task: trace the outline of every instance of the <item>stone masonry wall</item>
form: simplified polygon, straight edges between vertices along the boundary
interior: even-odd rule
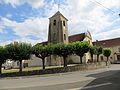
[[[0,77],[0,78],[7,77],[23,76],[25,76],[37,75],[50,74],[59,73],[70,72],[77,71],[88,70],[100,68],[106,67],[106,63],[104,62],[101,62],[97,63],[92,63],[80,65],[70,66],[66,67],[52,68],[53,69],[40,70],[26,71],[20,72],[22,73],[18,72],[10,73],[1,74]]]

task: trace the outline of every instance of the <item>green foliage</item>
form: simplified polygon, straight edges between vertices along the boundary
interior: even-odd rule
[[[94,46],[95,48],[95,55],[97,55],[97,62],[99,62],[99,55],[103,53],[103,48],[99,46]]]
[[[72,44],[68,44],[68,45],[63,43],[59,43],[54,45],[53,54],[56,55],[64,57],[68,57],[67,56],[72,54],[73,53],[72,46],[73,48]]]
[[[96,52],[96,46],[90,46],[90,50],[89,51],[91,55],[96,54],[97,50]]]
[[[52,48],[52,44],[51,44],[44,46],[40,44],[36,44],[38,45],[33,46],[33,54],[37,55],[35,56],[42,59],[51,55],[53,51]]]
[[[92,63],[93,61],[93,55],[96,54],[97,50],[96,51],[96,46],[90,46],[90,50],[89,50],[91,57]]]
[[[78,41],[76,42],[74,42],[73,45],[74,45],[73,49],[75,54],[79,56],[80,56],[80,62],[82,65],[82,58],[84,55],[84,54],[88,52],[90,48],[90,44],[86,41],[80,41],[82,42]]]
[[[35,56],[42,59],[43,67],[44,70],[45,68],[45,58],[51,55],[53,51],[53,46],[54,45],[50,44],[46,46],[40,45],[42,44],[38,44],[34,46],[33,47],[33,54],[35,54]]]
[[[66,59],[68,56],[69,55],[73,54],[73,44],[69,44],[59,43],[57,44],[55,44],[53,48],[53,54],[56,55],[63,57],[64,63],[64,67],[68,66],[67,65],[67,63]]]
[[[19,42],[21,43],[16,42],[14,43],[12,43],[8,45],[6,45],[7,50],[9,54],[9,59],[16,60],[25,60],[30,59],[30,57],[32,52],[31,47],[32,49],[32,45],[31,44],[23,43]]]
[[[5,47],[1,46],[0,47],[0,63],[4,64],[3,63],[7,60],[5,59],[8,59],[7,55],[7,51]]]
[[[87,53],[89,51],[90,47],[89,43],[86,41],[80,41],[82,42],[78,41],[73,43],[74,47],[74,53],[79,56],[83,57],[85,53]]]
[[[111,49],[109,48],[104,48],[103,51],[104,56],[109,57],[111,54]]]
[[[14,61],[19,61],[20,63],[20,67],[19,68],[21,73],[22,71],[22,60],[26,60],[30,59],[32,52],[32,45],[31,44],[23,43],[19,42],[21,43],[16,42],[14,43],[12,43],[8,45],[6,45],[6,48],[8,52],[8,55],[9,59],[16,60]]]
[[[104,48],[103,51],[104,56],[108,57],[107,58],[106,65],[107,66],[108,59],[111,54],[111,49],[109,48]]]
[[[96,46],[96,55],[99,55],[103,53],[103,48],[99,46]]]
[[[7,56],[7,51],[5,47],[0,46],[0,75],[2,72],[2,64],[6,61],[7,57],[6,54]]]

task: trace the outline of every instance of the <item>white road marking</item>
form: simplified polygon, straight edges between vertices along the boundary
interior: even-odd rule
[[[68,90],[82,90],[87,89],[94,88],[102,86],[109,85],[113,83],[104,83],[102,84],[94,85],[90,86],[77,88],[67,89]]]

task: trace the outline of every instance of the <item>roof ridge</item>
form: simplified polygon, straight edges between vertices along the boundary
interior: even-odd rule
[[[100,41],[98,39],[98,42],[106,41],[115,40],[116,39],[120,39],[120,37],[116,37],[118,38],[113,38],[104,40],[100,40]],[[96,42],[95,40],[94,42]]]
[[[84,34],[86,33],[82,33],[78,34],[71,35],[68,37],[79,35]]]

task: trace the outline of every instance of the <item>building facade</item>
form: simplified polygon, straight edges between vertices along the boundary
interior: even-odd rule
[[[92,43],[95,45],[100,46],[104,48],[111,48],[111,50],[112,52],[110,57],[109,58],[110,61],[116,60],[120,60],[120,38],[116,38],[112,39],[104,40],[98,41],[98,40],[95,42]],[[103,60],[107,60],[107,59],[104,55],[100,55],[100,58],[98,58],[102,61]]]
[[[66,18],[58,11],[58,12],[53,15],[53,16],[49,18],[49,27],[48,36],[48,40],[47,42],[37,43],[39,44],[48,45],[46,44],[53,43],[65,43],[67,44],[72,42],[81,41],[88,41],[92,46],[92,38],[90,32],[83,33],[70,36],[68,36],[68,19]],[[47,58],[46,58],[45,62],[47,66],[59,65],[63,65],[63,58],[61,57],[55,56],[51,56]],[[42,66],[42,61],[41,59],[36,57],[33,55],[31,59],[31,60],[28,61],[28,67],[41,66]],[[72,55],[68,57],[67,60],[68,64],[80,63],[80,58],[76,55]],[[83,58],[83,62],[86,63],[90,58],[90,54],[88,53],[87,52]]]

